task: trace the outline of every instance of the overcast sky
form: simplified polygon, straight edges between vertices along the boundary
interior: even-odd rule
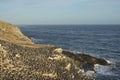
[[[0,0],[0,20],[1,20],[13,23],[14,24],[120,24],[120,0]]]

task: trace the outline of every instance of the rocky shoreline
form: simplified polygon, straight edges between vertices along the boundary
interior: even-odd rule
[[[93,57],[89,55],[81,54],[75,54],[72,52],[64,50],[63,49],[58,47],[45,45],[35,44],[28,38],[25,36],[20,32],[19,32],[19,28],[17,33],[19,33],[21,34],[14,34],[14,30],[14,27],[12,25],[4,22],[1,22],[0,29],[0,69],[1,69],[0,74],[1,75],[0,79],[3,80],[95,80],[95,79],[87,75],[82,71],[83,69],[87,71],[87,70],[91,70],[94,71],[94,64],[109,65],[110,65],[106,60]],[[13,31],[11,31],[10,32],[5,28],[9,28],[9,31],[11,28],[11,26]],[[18,36],[21,35],[21,37]],[[25,42],[29,41],[28,42],[28,43]],[[11,32],[13,33],[10,33]],[[8,36],[9,35],[11,36]]]
[[[93,80],[93,78],[87,76],[83,73],[82,72],[80,68],[75,64],[74,60],[70,58],[55,52],[55,55],[54,53],[55,47],[49,48],[44,48],[46,49],[40,48],[33,48],[23,47],[4,41],[0,40],[0,44],[2,45],[0,48],[1,71],[1,79],[4,80],[84,80]]]

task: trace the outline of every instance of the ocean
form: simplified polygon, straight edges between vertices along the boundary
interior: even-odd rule
[[[23,33],[33,40],[36,43],[42,44],[55,45],[63,48],[69,50],[74,51],[80,53],[88,54],[96,57],[105,59],[110,61],[113,64],[110,66],[99,66],[95,67],[96,73],[91,76],[95,77],[98,80],[120,80],[120,25],[19,25],[19,26]]]

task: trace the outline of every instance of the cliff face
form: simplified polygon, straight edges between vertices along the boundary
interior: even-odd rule
[[[22,44],[33,44],[31,40],[29,38],[22,34],[20,30],[18,29],[20,28],[18,28],[14,25],[1,21],[0,22],[0,39],[3,40],[8,41],[13,43]]]

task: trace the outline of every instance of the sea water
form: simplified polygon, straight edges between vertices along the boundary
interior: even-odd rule
[[[82,53],[87,54],[89,54],[96,57],[103,58],[112,62],[112,65],[107,67],[108,66],[104,66],[96,65],[95,67],[96,73],[92,76],[98,79],[96,80],[120,80],[120,25],[19,25],[23,33],[33,40],[35,43],[44,44],[55,45],[63,48],[66,49]]]

